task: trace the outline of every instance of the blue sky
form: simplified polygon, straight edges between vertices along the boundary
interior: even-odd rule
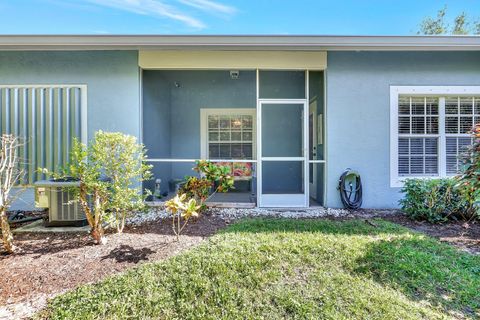
[[[285,34],[384,35],[407,35],[415,33],[422,18],[428,15],[435,15],[437,10],[447,5],[450,18],[464,10],[474,19],[480,19],[480,0],[451,0],[447,1],[429,0],[274,0],[86,0],[0,0],[0,34],[7,34]]]

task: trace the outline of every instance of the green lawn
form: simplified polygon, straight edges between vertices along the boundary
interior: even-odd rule
[[[251,219],[236,223],[213,237],[203,245],[164,262],[144,265],[124,274],[112,277],[96,285],[87,285],[54,299],[42,316],[54,319],[118,319],[122,318],[141,319],[149,318],[172,319],[319,319],[416,319],[473,318],[480,317],[480,257],[466,254],[426,236],[382,220],[375,220],[376,228],[360,220],[341,222],[321,220]]]

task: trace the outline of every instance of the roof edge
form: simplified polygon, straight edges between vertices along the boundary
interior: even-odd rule
[[[320,35],[299,35],[295,36],[285,35],[0,35],[0,50],[151,50],[203,49],[212,50],[313,50],[480,50],[480,36],[342,36]]]

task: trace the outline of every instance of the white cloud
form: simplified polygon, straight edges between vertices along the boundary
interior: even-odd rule
[[[208,0],[177,0],[181,3],[201,10],[209,12],[213,12],[226,14],[231,15],[235,13],[236,13],[237,9],[234,7],[222,4],[214,1]]]
[[[118,9],[138,14],[151,16],[154,17],[168,18],[182,22],[191,27],[201,29],[206,27],[203,22],[191,16],[179,11],[174,7],[159,0],[86,0],[92,3],[99,5]],[[196,0],[201,1],[203,0]]]

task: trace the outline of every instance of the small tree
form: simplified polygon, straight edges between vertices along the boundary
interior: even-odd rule
[[[0,225],[2,232],[2,237],[5,251],[9,253],[15,253],[16,248],[13,242],[13,235],[10,229],[8,220],[7,211],[14,198],[10,193],[12,188],[19,180],[23,174],[23,170],[21,170],[19,166],[17,152],[19,145],[20,145],[19,140],[16,136],[8,134],[3,134],[0,139],[0,218]]]
[[[88,147],[75,139],[71,153],[72,157],[69,169],[69,174],[73,177],[79,180],[80,186],[78,192],[78,200],[85,214],[91,229],[90,233],[96,244],[104,244],[105,242],[103,225],[106,219],[109,196],[108,184],[101,177],[101,167],[98,162],[90,161],[88,154],[93,150],[91,146]]]
[[[78,193],[78,198],[81,206],[84,211],[91,229],[91,234],[97,244],[103,244],[105,240],[103,224],[108,223],[115,224],[118,232],[122,232],[124,227],[127,214],[135,210],[142,210],[144,197],[139,191],[138,184],[150,177],[150,166],[145,164],[146,157],[144,147],[136,142],[136,138],[120,133],[113,133],[98,131],[95,135],[93,142],[88,145],[75,141],[72,152],[72,159],[68,171],[71,176],[79,180],[80,186]]]

